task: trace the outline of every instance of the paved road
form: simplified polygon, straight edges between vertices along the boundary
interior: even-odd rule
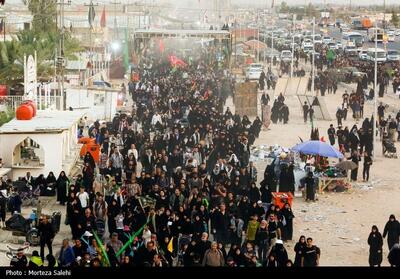
[[[328,35],[336,40],[341,40],[342,38],[342,33],[341,33],[339,28],[333,27],[329,27],[327,28],[328,32]],[[363,46],[364,48],[375,47],[375,43],[369,41],[368,37],[367,36],[367,32],[362,30],[361,31],[357,30],[354,32],[359,32],[365,36],[365,42]],[[387,49],[391,49],[400,50],[400,37],[396,37],[395,41],[393,42],[388,42]],[[383,48],[385,44],[378,44],[378,47]]]

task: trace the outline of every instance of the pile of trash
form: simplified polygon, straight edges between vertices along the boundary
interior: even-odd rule
[[[252,147],[250,153],[250,161],[256,162],[259,161],[265,161],[269,164],[277,157],[279,157],[282,153],[289,154],[290,152],[288,148],[286,148],[282,147],[277,144],[273,146],[261,145]]]

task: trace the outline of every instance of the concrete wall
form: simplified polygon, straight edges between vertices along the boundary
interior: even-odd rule
[[[83,109],[88,110],[88,118],[94,120],[111,120],[115,114],[117,110],[117,104],[119,91],[108,91],[102,90],[73,88],[69,88],[67,91],[67,108],[71,107],[75,110]]]
[[[86,89],[81,89],[77,88],[77,89],[73,88],[69,88],[66,90],[67,104],[67,108],[72,107],[73,109],[77,109],[90,108],[93,106],[94,98],[93,94],[89,94],[91,93]]]
[[[51,171],[55,172],[56,177],[62,169],[63,138],[65,131],[64,133],[52,134],[4,134],[0,135],[0,155],[4,163],[6,168],[12,168],[12,172],[9,176],[13,179],[17,179],[18,177],[25,176],[26,172],[30,171],[33,176],[36,176],[43,173],[45,176]],[[44,167],[40,168],[24,168],[26,167],[13,168],[13,152],[16,146],[27,137],[29,137],[41,146],[44,150]]]
[[[56,176],[63,170],[68,173],[70,169],[63,169],[63,163],[69,158],[74,157],[78,140],[77,137],[77,126],[75,123],[70,129],[59,133],[49,134],[0,134],[0,158],[3,158],[4,167],[13,169],[9,174],[8,177],[15,180],[24,176],[29,170],[34,177],[43,174],[47,176],[50,171],[53,171]],[[23,140],[29,137],[41,146],[44,151],[44,167],[35,168],[21,167],[13,167],[13,160],[15,147],[23,141]]]

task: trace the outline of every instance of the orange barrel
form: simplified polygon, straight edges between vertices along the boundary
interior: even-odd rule
[[[86,155],[87,151],[87,144],[83,144],[80,151],[80,157],[84,157]]]
[[[33,112],[33,116],[34,118],[37,114],[37,109],[36,104],[31,100],[30,100],[23,102],[24,105],[28,105],[32,107]]]
[[[83,144],[91,144],[89,143],[94,144],[95,142],[95,138],[83,137],[79,139],[78,143]]]
[[[23,104],[19,106],[16,111],[16,119],[19,120],[31,120],[33,117],[33,111],[32,106],[25,104]]]

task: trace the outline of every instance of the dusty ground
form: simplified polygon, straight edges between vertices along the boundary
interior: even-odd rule
[[[370,184],[362,183],[362,168],[359,169],[359,177],[360,183],[354,184],[352,190],[346,193],[329,193],[319,196],[319,200],[314,203],[307,203],[301,198],[295,198],[293,208],[296,217],[294,223],[294,242],[288,244],[287,249],[294,258],[293,251],[294,245],[301,235],[313,237],[315,244],[321,248],[321,265],[330,266],[363,266],[368,265],[368,248],[367,239],[372,225],[377,225],[381,233],[390,214],[395,214],[399,219],[400,215],[400,208],[399,201],[400,197],[399,184],[400,176],[398,159],[392,159],[384,158],[381,154],[380,141],[377,145],[378,156],[371,169]],[[290,119],[287,125],[280,124],[272,125],[268,131],[263,130],[255,145],[271,145],[278,144],[285,147],[291,147],[300,141],[298,137],[309,139],[311,128],[310,124],[304,124],[299,100],[294,96],[286,96],[286,102],[290,109]],[[350,88],[341,86],[336,95],[326,95],[324,98],[331,116],[335,118],[335,112],[341,101],[341,96],[345,89]],[[317,121],[313,124],[319,128],[320,135],[328,139],[327,132],[330,123],[336,124],[336,120],[330,121]],[[389,104],[398,111],[400,107],[400,101],[392,96],[387,96],[381,100]],[[372,115],[373,103],[369,102],[366,106],[364,116]],[[385,239],[384,246],[384,256],[383,265],[388,265],[387,257],[388,249]],[[356,122],[348,118],[344,125],[350,128]],[[259,173],[264,171],[265,163],[257,162]],[[397,148],[400,148],[400,144],[396,143]]]

